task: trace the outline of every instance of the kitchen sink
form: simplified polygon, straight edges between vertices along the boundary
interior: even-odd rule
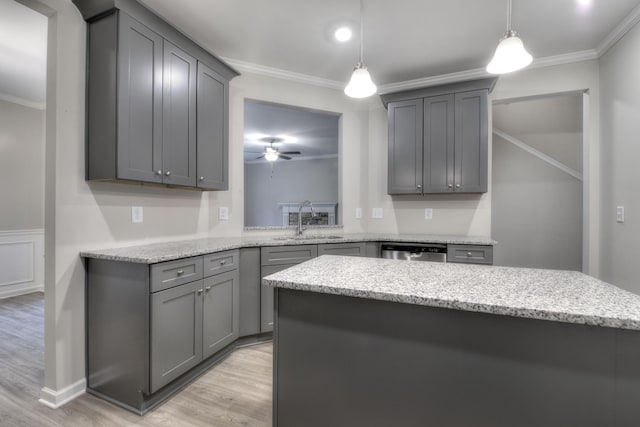
[[[283,241],[295,241],[316,240],[323,240],[342,239],[344,236],[332,235],[303,235],[301,236],[280,236],[272,238],[272,240]]]

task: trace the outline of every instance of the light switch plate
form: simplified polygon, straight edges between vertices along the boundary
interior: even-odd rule
[[[616,221],[619,223],[624,223],[625,221],[625,210],[624,206],[617,206],[616,211]]]
[[[141,207],[135,206],[131,208],[131,222],[134,223],[143,223],[143,208]]]
[[[363,214],[362,210],[363,209],[359,207],[355,209],[355,218],[357,219],[361,219]]]
[[[383,208],[372,208],[372,218],[377,219],[382,219],[383,217]]]
[[[219,207],[219,220],[228,220],[229,218],[229,211],[228,207]]]
[[[433,219],[433,209],[431,208],[425,208],[424,214],[424,218],[425,220],[429,220]]]

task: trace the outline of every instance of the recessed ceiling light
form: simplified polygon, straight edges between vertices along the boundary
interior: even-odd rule
[[[340,42],[345,42],[351,39],[352,35],[352,31],[349,28],[345,27],[340,27],[335,31],[334,35],[336,39]]]
[[[582,6],[590,6],[592,4],[592,0],[576,0],[577,3]]]

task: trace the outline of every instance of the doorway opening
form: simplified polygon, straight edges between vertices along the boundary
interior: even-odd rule
[[[584,101],[582,92],[575,92],[496,102],[493,106],[492,193],[492,237],[499,242],[494,251],[494,261],[495,265],[583,271],[584,199],[585,190],[584,151]]]

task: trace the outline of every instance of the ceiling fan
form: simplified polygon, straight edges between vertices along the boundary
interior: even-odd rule
[[[279,152],[278,148],[273,146],[274,143],[282,142],[284,140],[282,138],[273,137],[263,138],[261,140],[269,143],[269,146],[265,147],[264,154],[256,158],[256,160],[259,159],[264,158],[268,161],[274,161],[278,159],[291,160],[292,158],[288,155],[299,155],[302,153],[299,151],[293,151]]]

